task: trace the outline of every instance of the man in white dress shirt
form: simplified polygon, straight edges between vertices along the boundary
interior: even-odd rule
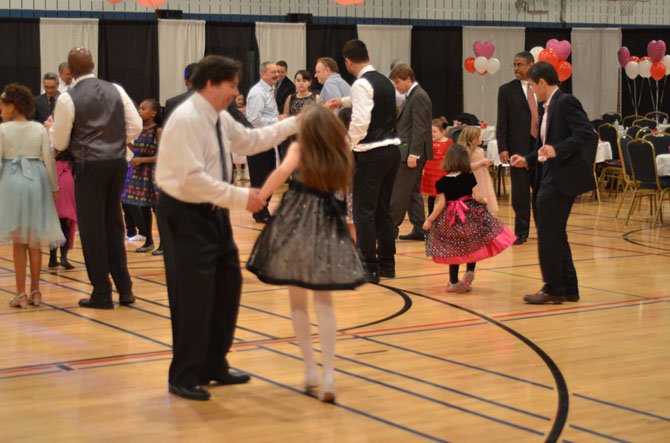
[[[352,113],[349,134],[356,164],[353,182],[353,215],[358,244],[366,264],[368,282],[379,283],[380,277],[395,278],[395,227],[390,211],[390,202],[396,174],[400,163],[399,138],[395,135],[396,113],[395,88],[388,78],[375,70],[370,63],[367,48],[361,40],[351,40],[344,45],[343,54],[348,71],[357,78],[351,88],[351,97],[331,99],[326,105],[331,108],[343,107],[352,107]]]
[[[50,126],[51,143],[59,150],[69,149],[74,160],[73,173],[75,180],[75,197],[80,237],[88,276],[93,288],[90,298],[78,301],[80,307],[113,310],[111,276],[119,294],[119,303],[126,306],[135,302],[127,262],[124,238],[124,225],[121,209],[121,196],[127,171],[126,144],[136,138],[142,130],[142,121],[135,106],[122,87],[99,79],[92,73],[94,65],[90,51],[85,48],[73,48],[68,55],[68,64],[74,79],[71,88],[58,96],[53,115],[53,124],[47,120],[46,126]]]
[[[194,93],[173,112],[163,131],[156,169],[156,181],[161,190],[157,205],[159,225],[165,248],[164,255],[173,334],[173,358],[169,372],[169,392],[182,397],[195,400],[208,400],[211,394],[201,387],[213,382],[224,385],[248,382],[249,378],[246,374],[231,372],[226,357],[234,338],[242,282],[238,250],[233,238],[228,209],[244,209],[254,213],[267,205],[260,197],[258,189],[237,187],[232,184],[232,169],[231,152],[250,155],[272,148],[275,144],[296,132],[296,118],[291,118],[259,129],[249,129],[236,122],[225,110],[239,93],[237,88],[241,69],[239,62],[225,57],[209,55],[198,64],[191,78]]]
[[[60,79],[59,83],[58,88],[59,93],[67,92],[72,85],[73,80],[73,76],[71,72],[69,67],[68,62],[64,62],[59,65],[58,70],[58,74]]]

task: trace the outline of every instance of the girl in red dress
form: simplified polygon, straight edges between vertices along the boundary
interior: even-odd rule
[[[441,167],[444,158],[448,149],[452,145],[452,141],[446,137],[447,120],[443,117],[432,120],[433,160],[427,160],[424,167],[421,185],[421,193],[428,195],[428,214],[433,211],[436,195],[435,182],[445,175]]]

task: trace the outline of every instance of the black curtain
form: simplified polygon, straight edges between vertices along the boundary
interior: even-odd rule
[[[156,21],[133,21],[99,20],[99,39],[98,76],[102,79],[121,85],[132,99],[138,104],[143,100],[151,98],[159,100],[158,34]]]
[[[565,40],[570,41],[571,33],[571,28],[526,28],[525,35],[525,50],[528,51],[537,46],[546,47],[546,42],[552,38],[560,41]],[[563,92],[572,93],[572,76],[569,79],[561,83],[560,88]],[[572,63],[571,54],[566,61]]]
[[[251,86],[257,82],[259,78],[259,50],[255,35],[255,24],[251,23],[236,23],[206,22],[206,30],[205,55],[221,55],[235,59],[242,63],[242,73],[238,89],[242,95],[246,95]]]
[[[455,116],[463,112],[463,76],[462,27],[412,27],[412,56],[411,65],[415,73],[416,78],[431,98],[434,117],[444,116],[451,122]]]
[[[352,84],[355,79],[347,70],[342,55],[342,48],[347,41],[358,38],[357,33],[357,29],[355,25],[319,25],[307,24],[307,38],[306,46],[307,58],[307,65],[305,68],[313,74],[317,59],[321,57],[332,57],[338,64],[339,72],[345,81]],[[314,78],[313,83],[313,89],[320,89],[321,85]]]
[[[39,19],[0,18],[0,92],[8,83],[18,82],[30,88],[34,95],[39,95],[41,91],[41,75]],[[53,67],[53,71],[57,71],[57,67]]]
[[[637,92],[639,99],[638,114],[643,115],[654,110],[652,103],[652,95],[655,102],[656,98],[656,81],[652,79],[643,79],[639,76],[633,81],[628,78],[622,68],[621,70],[621,107],[623,116],[634,114],[634,109],[631,97],[634,90],[633,86],[633,82],[635,82]],[[664,40],[666,44],[670,44],[670,29],[622,29],[622,46],[628,47],[631,54],[640,57],[647,56],[647,44],[652,40]],[[663,97],[659,110],[670,114],[670,80],[667,75],[664,79],[658,82],[658,98]]]

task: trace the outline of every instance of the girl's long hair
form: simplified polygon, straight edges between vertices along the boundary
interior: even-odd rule
[[[479,127],[473,126],[464,126],[460,135],[458,139],[459,143],[465,146],[469,154],[473,153],[477,147],[474,145],[474,141],[476,138],[481,136],[481,131]]]
[[[345,190],[349,188],[352,174],[353,160],[346,129],[342,123],[333,112],[320,105],[309,105],[302,110],[298,139],[301,155],[300,176],[303,183],[309,187],[322,192],[330,192],[338,190]]]
[[[452,173],[459,172],[464,173],[471,172],[470,160],[467,148],[459,144],[453,144],[447,151],[444,159],[442,163],[442,168],[445,173]]]

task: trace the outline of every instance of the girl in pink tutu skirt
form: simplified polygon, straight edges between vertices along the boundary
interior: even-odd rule
[[[487,210],[485,197],[476,192],[477,181],[471,169],[468,151],[461,145],[455,144],[447,152],[442,167],[447,174],[436,182],[437,201],[433,211],[423,224],[423,229],[429,231],[426,240],[426,253],[437,263],[449,264],[450,281],[446,292],[459,293],[469,292],[474,279],[476,262],[497,255],[512,244],[517,237]],[[466,271],[459,282],[459,265],[466,262]]]

